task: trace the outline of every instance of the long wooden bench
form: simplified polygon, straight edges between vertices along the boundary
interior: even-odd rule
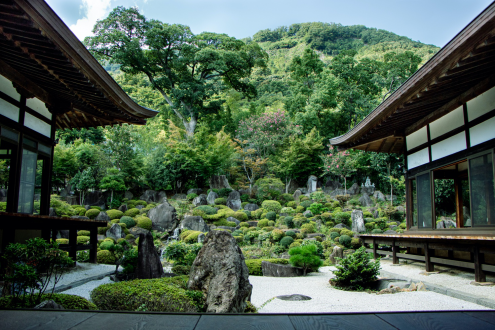
[[[39,215],[31,215],[16,213],[0,213],[0,229],[3,231],[2,236],[2,252],[9,243],[15,242],[15,230],[41,230],[41,237],[48,241],[51,239],[56,239],[56,232],[60,230],[69,230],[69,244],[63,245],[59,247],[69,252],[69,255],[75,262],[78,250],[90,250],[90,263],[96,263],[97,243],[97,227],[107,227],[107,221],[92,220],[88,219],[67,218]],[[88,230],[90,233],[90,241],[88,245],[77,245],[77,230]]]
[[[394,264],[398,264],[400,258],[421,261],[425,262],[425,269],[428,273],[434,271],[434,265],[439,264],[464,268],[474,269],[475,277],[475,282],[486,282],[486,277],[485,272],[495,272],[495,265],[492,265],[484,263],[484,254],[487,253],[495,254],[495,236],[489,235],[478,236],[458,235],[432,235],[417,233],[399,234],[395,235],[381,234],[362,234],[360,236],[368,251],[373,253],[374,258],[378,258],[380,254],[385,255],[390,255]],[[471,261],[453,260],[453,251],[461,251],[471,253]],[[424,251],[423,255],[399,252],[399,247],[412,248],[418,248]],[[434,256],[434,250],[445,250],[449,251],[449,258],[441,258]],[[392,251],[385,251],[377,249],[379,244],[391,246]]]

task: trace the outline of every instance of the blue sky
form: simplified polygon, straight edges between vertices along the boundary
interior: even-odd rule
[[[205,31],[223,33],[239,38],[251,36],[259,30],[268,28],[272,29],[283,25],[288,26],[294,23],[312,22],[316,21],[340,23],[344,25],[354,25],[358,24],[390,31],[424,43],[443,46],[493,1],[491,0],[285,0],[251,0],[247,1],[235,0],[45,0],[81,40],[89,34],[96,20],[106,17],[111,9],[120,5],[127,7],[137,6],[146,17],[160,20],[169,23],[178,23],[190,26],[194,34]]]

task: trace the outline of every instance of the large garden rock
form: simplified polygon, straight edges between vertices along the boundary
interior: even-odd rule
[[[62,238],[69,239],[69,230],[60,230],[56,232],[56,239]]]
[[[244,208],[244,210],[249,211],[254,211],[260,208],[259,207],[257,204],[249,203],[251,204],[246,204]]]
[[[125,191],[124,196],[124,198],[128,198],[126,199],[131,200],[134,196],[132,192],[130,191]]]
[[[373,196],[376,200],[385,201],[385,196],[382,192],[377,190],[373,194]]]
[[[207,196],[205,194],[201,194],[193,199],[192,203],[195,207],[199,206],[206,205],[208,204],[207,200]]]
[[[262,261],[262,270],[263,276],[278,277],[290,277],[303,276],[304,272],[302,268],[294,267],[290,265],[278,264],[271,263],[266,261]]]
[[[392,230],[387,230],[385,231],[381,234],[393,235],[397,235],[398,233],[396,231]]]
[[[0,189],[0,202],[6,202],[7,200],[7,196],[8,190],[6,189]]]
[[[334,228],[341,228],[350,229],[348,226],[342,223],[335,225]]]
[[[360,188],[358,184],[356,183],[354,183],[347,191],[348,194],[352,196],[353,195],[355,195],[359,194]]]
[[[180,229],[185,230],[189,229],[190,230],[198,231],[203,232],[208,232],[209,228],[202,217],[200,216],[186,216],[182,221],[180,224]]]
[[[436,223],[436,227],[437,229],[448,228],[446,229],[452,228],[456,228],[456,222],[452,220],[442,220]]]
[[[89,218],[85,216],[75,215],[73,216],[72,216],[69,218],[84,220],[89,220]]]
[[[246,306],[246,301],[250,299],[252,289],[252,285],[248,282],[249,271],[245,263],[243,255],[234,237],[229,233],[225,231],[217,231],[213,230],[208,233],[201,249],[192,265],[189,276],[188,290],[202,290],[206,295],[206,313],[243,313]]]
[[[194,193],[194,194],[199,195],[203,192],[203,189],[199,188],[191,188],[193,189],[189,189],[187,192],[187,195]]]
[[[385,195],[386,200],[389,201],[395,201],[397,200],[397,196],[395,195]]]
[[[168,201],[167,198],[166,192],[162,190],[163,191],[159,191],[158,196],[158,201],[156,203],[160,204]]]
[[[307,218],[308,218],[313,216],[313,213],[309,210],[307,210],[303,212],[303,216]]]
[[[228,180],[225,175],[215,175],[211,177],[210,178],[209,182],[210,186],[210,189],[220,189],[225,188],[232,189],[230,185],[229,184]]]
[[[239,192],[235,191],[230,192],[229,196],[228,196],[226,205],[234,211],[237,211],[241,209],[241,205],[242,203],[241,201]]]
[[[49,210],[49,216],[51,216],[56,217],[57,215],[55,209],[52,207],[50,207]]]
[[[110,191],[104,193],[101,191],[95,190],[97,191],[91,191],[87,193],[84,197],[84,203],[91,206],[99,206],[104,208],[106,203],[107,197],[111,196],[110,195]]]
[[[141,279],[145,279],[160,278],[164,274],[163,267],[160,260],[160,257],[154,245],[152,233],[148,232],[147,233],[139,235],[138,255],[137,278]]]
[[[318,178],[316,176],[312,175],[310,175],[307,182],[307,193],[309,194],[316,191],[317,190],[317,186],[318,182],[317,183]]]
[[[176,194],[173,196],[172,195],[172,199],[177,200],[183,200],[187,199],[187,195],[186,194],[178,193]]]
[[[369,195],[367,193],[363,193],[361,197],[360,196],[359,201],[361,205],[361,206],[365,207],[369,207],[373,206],[373,202]]]
[[[335,190],[336,189],[338,189],[342,187],[342,183],[341,185],[338,181],[334,181],[330,179],[328,179],[325,184],[323,188],[324,192],[328,194]]]
[[[129,229],[129,233],[135,236],[136,238],[139,237],[140,234],[145,234],[149,232],[149,230],[136,226],[133,227]]]
[[[299,189],[295,191],[293,195],[294,201],[296,201],[296,203],[299,203],[300,199],[301,194],[302,196],[302,191]]]
[[[334,198],[336,196],[341,195],[345,195],[346,193],[345,189],[341,188],[338,188],[334,190],[330,193],[330,197]],[[347,194],[349,194],[349,192],[347,189]]]
[[[352,225],[351,230],[356,233],[366,232],[365,224],[362,210],[353,210],[351,214]]]
[[[337,262],[336,258],[343,258],[343,252],[342,248],[338,246],[334,246],[331,254],[329,257],[330,261],[332,264],[336,264]]]
[[[118,210],[125,213],[128,209],[127,205],[126,204],[122,204],[122,205],[118,207]]]
[[[307,234],[308,239],[309,238],[313,238],[320,237],[324,240],[326,236],[325,234],[319,233],[310,233],[312,234]]]
[[[237,219],[233,217],[228,217],[226,220],[230,222],[233,222],[237,224],[235,225],[239,225],[240,223],[241,222]]]
[[[109,228],[106,232],[106,237],[108,238],[112,238],[115,240],[117,240],[121,238],[125,238],[125,234],[121,226],[117,224],[113,224],[110,229]]]
[[[212,191],[210,191],[207,196],[207,203],[210,205],[215,205],[215,199],[219,198],[219,196],[216,192]]]
[[[175,208],[167,202],[163,202],[165,203],[160,204],[148,212],[148,216],[152,222],[152,229],[157,230],[161,232],[170,232],[174,230],[178,225],[178,221]]]
[[[204,243],[204,242],[206,235],[204,233],[200,233],[198,236],[198,241],[196,242],[200,243]]]
[[[52,300],[47,300],[43,301],[34,307],[34,309],[52,309],[61,310],[66,309],[61,305]]]
[[[147,190],[140,196],[140,200],[143,200],[147,202],[148,203],[153,202],[157,203],[162,202],[167,200],[166,197],[166,195],[164,191],[160,191],[160,192],[152,190]]]

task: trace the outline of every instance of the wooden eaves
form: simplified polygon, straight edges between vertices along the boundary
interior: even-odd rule
[[[368,151],[395,153],[403,153],[405,146],[405,136],[417,130],[453,110],[474,96],[483,92],[495,86],[495,2],[490,5],[392,94],[364,119],[352,129],[343,135],[330,140],[331,144],[341,150],[350,148]]]
[[[133,124],[144,124],[146,119],[157,115],[156,111],[140,106],[133,101],[104,69],[63,22],[43,0],[0,0],[0,73],[12,81],[20,93],[28,97],[34,96],[45,102],[52,113],[56,114],[55,124],[58,129],[73,128],[84,128],[128,123]]]

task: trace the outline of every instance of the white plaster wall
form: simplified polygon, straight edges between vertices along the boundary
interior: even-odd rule
[[[444,116],[440,118],[429,124],[430,126],[430,138],[433,139],[461,126],[464,124],[463,107],[461,106]]]
[[[441,141],[431,146],[432,160],[433,161],[466,149],[466,143],[465,132],[461,132],[447,139]]]
[[[407,150],[410,150],[428,141],[427,136],[427,128],[426,126],[407,136],[406,137],[406,144]]]
[[[474,146],[484,142],[495,138],[495,116],[477,125],[470,128],[470,140],[471,146]]]
[[[428,148],[425,148],[417,152],[407,156],[407,161],[408,169],[411,169],[427,163],[429,162],[429,159]]]
[[[19,118],[19,108],[16,106],[0,98],[0,114],[16,122],[18,122]]]
[[[1,74],[0,76],[0,91],[4,93],[18,101],[20,101],[20,94],[18,93],[17,92],[13,86],[11,81],[3,76]]]
[[[26,105],[33,110],[37,112],[45,117],[49,119],[52,119],[52,115],[48,109],[46,107],[45,103],[40,100],[36,98],[31,98],[26,100]]]
[[[25,115],[24,125],[27,127],[32,129],[48,137],[50,137],[51,133],[51,126],[45,122],[41,120],[26,112]]]
[[[468,121],[471,121],[477,118],[490,111],[495,109],[495,87],[467,102]]]

